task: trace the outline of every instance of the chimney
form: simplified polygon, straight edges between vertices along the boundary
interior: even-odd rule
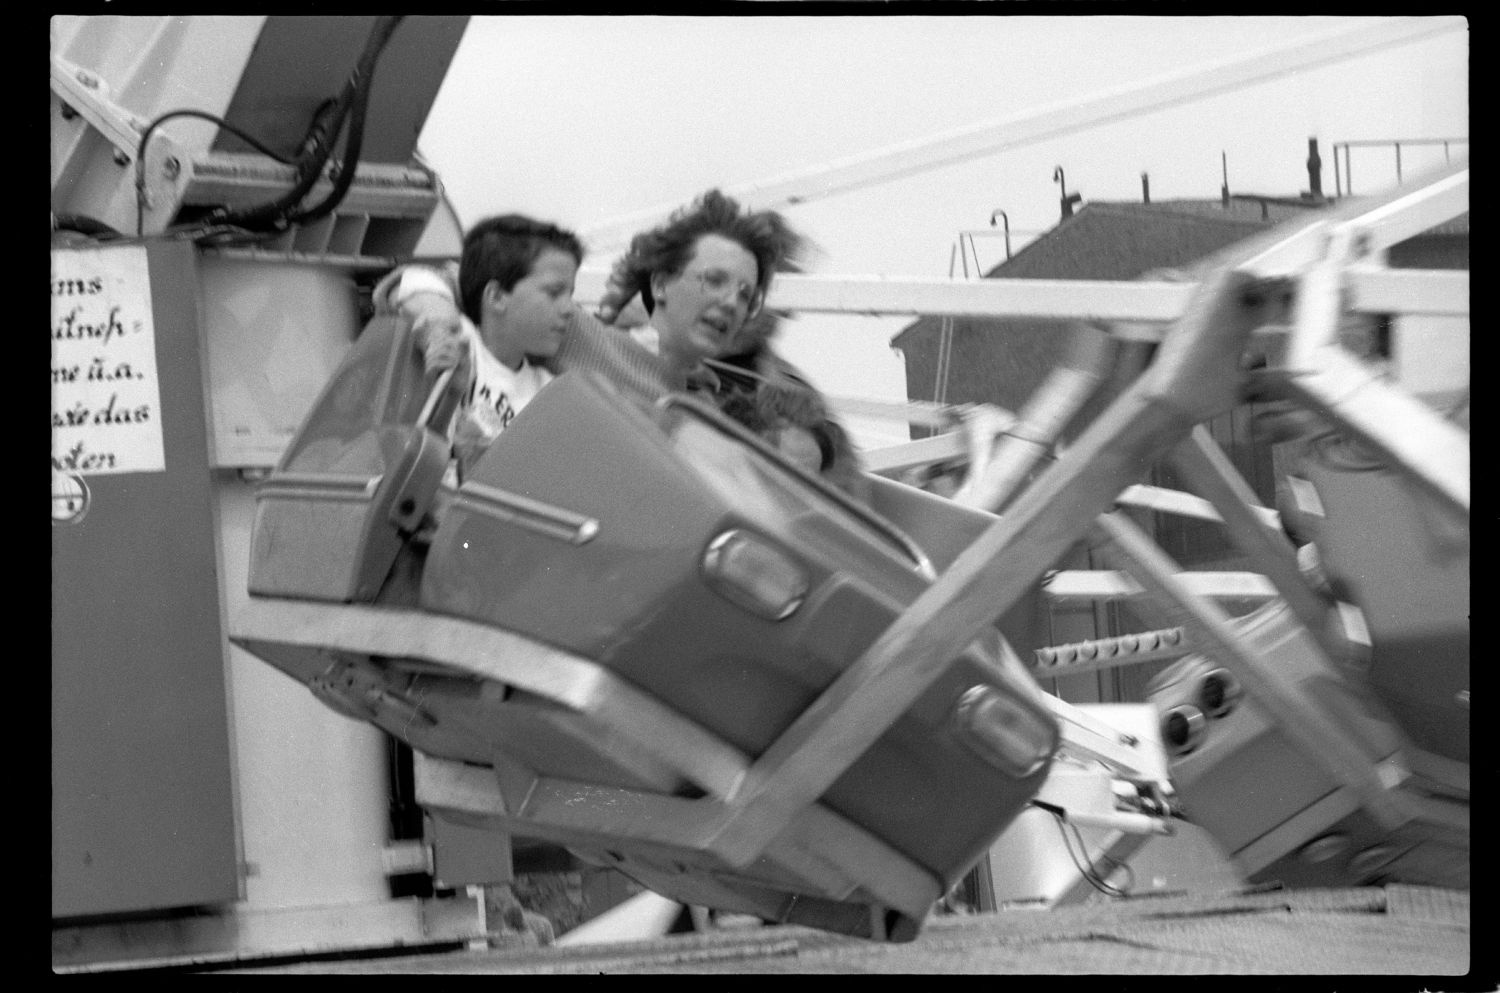
[[[1224,209],[1229,209],[1230,197],[1227,179],[1227,152],[1221,151],[1221,160],[1223,175],[1223,183],[1221,187],[1221,204]]]
[[[1315,200],[1323,199],[1321,183],[1321,160],[1318,149],[1318,143],[1316,137],[1310,137],[1308,141],[1309,155],[1306,163],[1309,177],[1310,189],[1310,197]]]
[[[1150,204],[1150,199],[1149,176],[1144,171],[1141,175],[1142,191],[1143,203]]]
[[[1067,193],[1065,175],[1060,165],[1055,168],[1053,181],[1059,183],[1062,193],[1060,204],[1062,218],[1067,219],[1073,215],[1073,206],[1082,200],[1081,194],[1075,192],[1071,194]]]

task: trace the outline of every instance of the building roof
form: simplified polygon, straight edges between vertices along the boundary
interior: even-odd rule
[[[1236,194],[1226,205],[1221,199],[1171,200],[1144,202],[1099,201],[1086,203],[1072,215],[984,274],[984,278],[1130,280],[1156,269],[1183,267],[1270,226],[1331,204],[1328,200]],[[892,337],[891,346],[901,348],[939,328],[941,317],[922,317]],[[1468,236],[1467,212],[1418,236]]]
[[[1230,210],[1214,214],[1190,205],[1190,201],[1159,203],[1094,202],[1088,204],[987,273],[985,278],[1131,279],[1153,268],[1183,265],[1252,234],[1268,225],[1259,219],[1259,207],[1251,211],[1232,201]]]
[[[1261,230],[1275,221],[1262,221],[1260,205],[1232,200],[1228,210],[1213,200],[1214,212],[1204,208],[1201,201],[1170,201],[1147,203],[1091,202],[985,274],[985,279],[1029,278],[1099,280],[1129,280],[1153,269],[1181,267]],[[922,317],[896,335],[891,344],[897,348],[939,326],[941,317]],[[1276,212],[1271,215],[1278,221],[1289,215]]]

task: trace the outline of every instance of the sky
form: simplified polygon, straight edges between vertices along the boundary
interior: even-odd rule
[[[477,16],[471,19],[418,140],[420,151],[438,172],[462,224],[512,209],[553,220],[583,233],[645,210],[687,201],[707,188],[748,184],[973,125],[1005,120],[1184,70],[1211,67],[1260,52],[1373,23],[1382,18],[1287,16],[789,16]],[[1450,31],[1224,93],[1184,99],[1171,107],[784,208],[785,216],[817,245],[812,273],[934,277],[965,274],[954,248],[963,232],[974,232],[971,274],[1004,261],[1004,241],[990,220],[1004,210],[1014,250],[1059,221],[1059,166],[1068,191],[1089,200],[1139,200],[1145,172],[1153,200],[1217,197],[1226,175],[1231,192],[1291,196],[1308,188],[1308,138],[1319,139],[1324,192],[1334,193],[1334,142],[1468,137],[1468,31],[1459,17]],[[888,341],[910,320],[803,314],[787,324],[779,348],[830,395],[904,400],[904,365]],[[1396,182],[1393,151],[1355,148],[1352,160],[1354,192],[1375,193]],[[870,448],[906,438],[901,424],[853,419],[856,442]],[[1443,150],[1408,147],[1401,152],[1405,178],[1442,161]],[[585,265],[608,266],[612,253],[586,258]]]

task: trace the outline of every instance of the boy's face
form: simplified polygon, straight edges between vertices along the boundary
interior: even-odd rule
[[[485,293],[486,318],[482,332],[486,345],[499,360],[515,369],[524,355],[551,357],[560,347],[572,307],[578,264],[569,252],[550,247],[543,250],[534,263],[529,274],[517,282],[509,292],[501,290],[498,283],[491,282]]]

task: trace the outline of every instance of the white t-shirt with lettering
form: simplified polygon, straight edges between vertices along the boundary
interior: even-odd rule
[[[460,315],[461,325],[470,353],[475,375],[455,418],[453,440],[461,471],[467,474],[487,446],[508,426],[511,421],[553,377],[552,373],[523,359],[520,368],[512,370],[497,359],[484,344],[476,326],[466,316]],[[412,295],[421,292],[436,292],[453,299],[452,289],[438,272],[418,267],[408,267],[388,299],[391,305],[397,307]]]

